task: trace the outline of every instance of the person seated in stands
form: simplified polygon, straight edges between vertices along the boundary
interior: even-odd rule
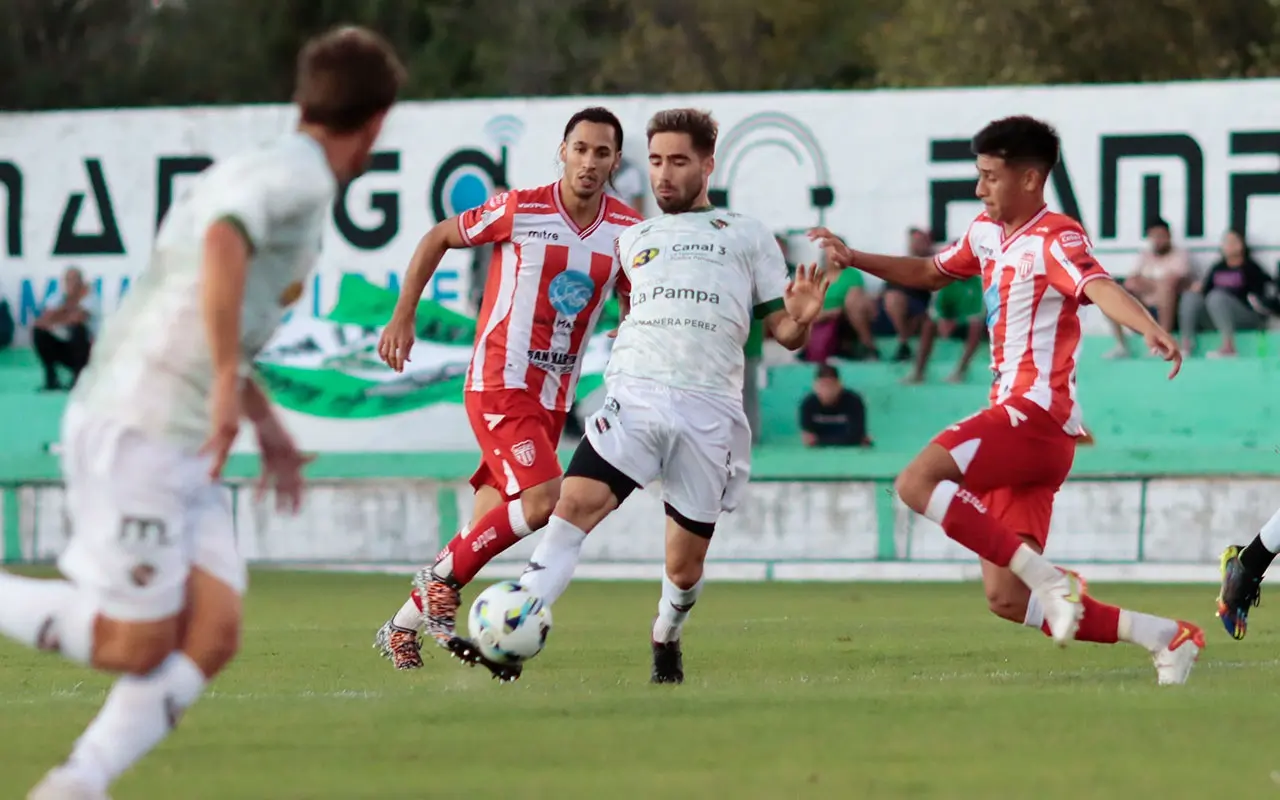
[[[887,283],[880,297],[879,314],[874,329],[878,335],[896,335],[897,345],[893,359],[896,363],[912,360],[912,352],[909,342],[910,338],[918,334],[927,319],[931,296],[928,290],[904,287]],[[933,237],[929,231],[913,227],[908,230],[909,256],[929,258],[934,255]]]
[[[44,391],[58,391],[73,386],[81,371],[88,362],[97,314],[96,309],[90,308],[93,298],[80,270],[73,267],[66,270],[63,278],[61,292],[48,303],[34,322],[32,334],[33,346],[42,363],[45,375]],[[69,386],[62,383],[58,367],[69,370],[71,378]]]
[[[823,309],[811,327],[809,342],[801,355],[804,360],[817,363],[824,363],[834,357],[845,357],[854,360],[878,360],[879,356],[872,331],[872,325],[876,309],[875,302],[866,290],[862,273],[855,269],[846,269],[839,272],[828,288]]]
[[[1274,302],[1275,285],[1272,279],[1252,257],[1242,234],[1235,230],[1228,230],[1221,241],[1221,257],[1210,269],[1203,279],[1183,295],[1179,315],[1183,351],[1186,355],[1194,351],[1196,332],[1209,326],[1222,334],[1220,349],[1206,354],[1211,358],[1232,357],[1236,355],[1235,331],[1240,330],[1258,330],[1265,327],[1268,310],[1267,303]]]
[[[913,370],[903,381],[909,384],[924,383],[928,363],[937,337],[949,339],[963,334],[964,345],[960,358],[951,374],[945,379],[949,383],[964,383],[967,377],[968,368],[987,334],[986,316],[981,275],[949,283],[934,295],[932,307],[921,332],[920,347]]]
[[[838,371],[833,365],[823,364],[817,368],[813,391],[803,399],[799,411],[799,423],[804,444],[810,447],[844,446],[849,447],[871,446],[872,442],[867,433],[865,403],[860,395],[842,384]]]
[[[1149,224],[1146,232],[1148,247],[1140,254],[1134,272],[1122,281],[1125,288],[1144,304],[1165,330],[1172,331],[1177,320],[1178,298],[1191,281],[1190,261],[1186,250],[1173,244],[1169,225],[1158,217]],[[1130,356],[1127,338],[1121,326],[1112,320],[1111,324],[1118,344],[1114,349],[1104,355],[1108,358],[1126,358]]]

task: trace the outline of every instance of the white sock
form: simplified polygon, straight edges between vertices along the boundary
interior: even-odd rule
[[[1034,593],[1029,596],[1025,619],[1023,624],[1038,630],[1041,629],[1044,619],[1044,610],[1038,596]]]
[[[1118,624],[1118,638],[1122,641],[1134,643],[1150,651],[1159,651],[1167,647],[1177,633],[1179,625],[1176,621],[1126,609],[1121,609]]]
[[[421,628],[425,622],[425,618],[414,599],[410,596],[392,619],[392,624],[398,627],[415,631]]]
[[[662,587],[662,596],[658,605],[658,616],[653,627],[653,642],[664,643],[680,640],[683,625],[703,589],[703,580],[699,579],[695,585],[688,589],[682,589],[676,586],[664,572]]]
[[[92,655],[94,623],[98,614],[97,604],[69,581],[27,578],[0,571],[0,633],[29,647],[57,651],[70,660],[82,664],[88,664]]]
[[[174,652],[156,669],[145,676],[124,676],[115,683],[102,709],[77,741],[64,768],[95,788],[103,791],[131,766],[154,748],[171,733],[181,716],[197,699],[206,685],[206,678],[193,661],[181,652]]]
[[[1009,564],[1009,569],[1022,580],[1033,591],[1041,589],[1061,579],[1062,573],[1051,561],[1024,543],[1018,547]]]
[[[1263,544],[1267,550],[1273,553],[1280,553],[1280,509],[1262,526],[1259,535]]]
[[[924,516],[937,524],[941,525],[950,505],[959,489],[959,485],[951,481],[940,481],[935,487],[931,495],[925,510]]]
[[[529,563],[519,581],[524,588],[533,594],[542,598],[546,605],[552,606],[568,587],[580,557],[581,550],[587,534],[563,518],[552,515],[547,525],[542,538],[532,555]]]

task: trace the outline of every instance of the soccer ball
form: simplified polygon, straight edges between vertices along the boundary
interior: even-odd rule
[[[551,610],[538,598],[513,581],[503,581],[488,587],[475,600],[469,613],[468,626],[471,639],[485,658],[500,664],[519,664],[536,656],[543,648],[552,625]]]

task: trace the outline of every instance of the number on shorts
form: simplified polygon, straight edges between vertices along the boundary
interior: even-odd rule
[[[170,542],[165,521],[160,518],[124,516],[121,521],[119,536],[120,541],[127,546],[138,546],[142,547],[157,546],[168,546]]]

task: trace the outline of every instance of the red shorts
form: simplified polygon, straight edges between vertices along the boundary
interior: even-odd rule
[[[953,425],[936,436],[932,441],[949,451],[963,474],[965,488],[976,494],[993,516],[1020,535],[1034,539],[1043,550],[1049,532],[1055,495],[1068,476],[1073,462],[1076,442],[1044,409],[1023,398],[1012,398],[1004,403],[988,408]]]
[[[547,410],[535,396],[524,390],[464,392],[464,405],[473,431],[481,450],[481,464],[470,480],[474,489],[487,485],[495,488],[508,500],[518,497],[524,490],[561,476],[562,470],[556,451],[568,412]]]

